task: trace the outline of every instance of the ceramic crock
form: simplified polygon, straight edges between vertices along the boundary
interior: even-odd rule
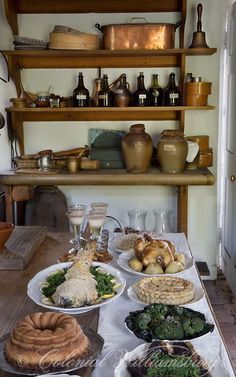
[[[139,173],[143,173],[147,171],[150,165],[153,149],[153,144],[151,136],[145,132],[145,126],[142,124],[135,124],[130,127],[130,132],[125,135],[122,140],[122,152],[126,168],[128,172]]]
[[[157,144],[157,157],[159,161],[161,171],[167,173],[180,173],[185,169],[186,159],[188,151],[188,146],[187,141],[182,131],[174,130],[164,130],[161,134]]]

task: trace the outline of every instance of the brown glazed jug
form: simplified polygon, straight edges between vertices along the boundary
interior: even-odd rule
[[[125,135],[122,141],[122,151],[124,160],[126,167],[126,171],[134,173],[142,173],[146,172],[150,165],[153,149],[153,144],[151,136],[145,132],[145,126],[142,124],[135,124],[130,127],[130,132]]]
[[[184,171],[185,167],[188,150],[188,146],[187,141],[182,131],[176,130],[164,130],[161,134],[157,144],[157,157],[159,161],[161,171],[167,173],[180,173]]]

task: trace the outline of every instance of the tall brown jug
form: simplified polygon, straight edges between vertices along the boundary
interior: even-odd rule
[[[122,151],[125,164],[128,172],[137,173],[142,173],[146,172],[150,165],[153,149],[153,144],[151,136],[145,132],[145,126],[142,124],[135,124],[130,127],[130,132],[125,135],[122,141]]]

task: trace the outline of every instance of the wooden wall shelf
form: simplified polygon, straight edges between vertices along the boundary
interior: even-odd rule
[[[98,107],[76,108],[75,107],[69,108],[10,108],[6,109],[16,120],[23,121],[30,121],[34,122],[41,121],[84,121],[127,120],[179,120],[180,112],[192,110],[213,110],[215,106],[191,106],[167,107],[125,107],[124,108],[116,107],[102,108]]]
[[[189,56],[201,56],[212,55],[218,50],[215,48],[206,48],[202,49],[179,49],[157,50],[117,50],[113,51],[107,50],[83,51],[77,50],[6,50],[3,52],[8,59],[10,67],[13,66],[19,66],[19,68],[31,69],[44,68],[87,68],[110,67],[114,68],[153,67],[179,67],[182,55]]]
[[[4,0],[6,17],[14,35],[19,35],[18,22],[17,18],[18,14],[79,13],[97,13],[176,12],[176,21],[182,21],[179,30],[179,48],[166,50],[137,50],[129,51],[125,50],[119,51],[99,50],[95,51],[41,50],[25,50],[3,51],[9,62],[9,73],[16,86],[17,96],[21,95],[21,69],[51,69],[62,68],[66,69],[111,68],[140,68],[175,67],[179,69],[179,85],[184,97],[184,86],[186,70],[186,56],[212,55],[216,52],[216,48],[200,49],[184,49],[184,34],[187,6],[187,0],[76,0]],[[187,233],[188,203],[188,185],[212,185],[215,177],[206,169],[199,171],[187,171],[182,174],[165,174],[155,169],[151,170],[146,174],[140,174],[136,175],[117,170],[93,172],[84,172],[74,175],[62,174],[46,176],[38,175],[23,175],[12,173],[0,173],[0,183],[5,184],[7,208],[7,220],[12,222],[13,216],[12,186],[21,184],[90,185],[163,185],[177,186],[178,226],[178,231]],[[185,119],[185,112],[189,110],[213,110],[214,106],[198,107],[191,107],[181,106],[173,108],[110,108],[106,109],[96,108],[79,109],[75,108],[51,109],[7,109],[9,121],[18,138],[21,154],[24,154],[24,142],[23,121],[69,121],[132,120],[179,120],[179,130],[184,131]]]
[[[0,182],[4,185],[83,185],[87,186],[90,185],[101,185],[116,186],[125,185],[132,186],[143,185],[148,186],[155,185],[181,186],[196,185],[213,185],[215,180],[213,174],[207,169],[187,170],[182,173],[174,174],[168,174],[160,172],[157,168],[151,168],[147,173],[137,174],[128,173],[122,169],[104,169],[97,171],[79,171],[78,174],[69,174],[65,172],[62,172],[58,174],[18,174],[14,171],[2,172]]]
[[[115,12],[123,12],[127,13],[136,11],[137,12],[180,12],[182,8],[182,4],[186,1],[178,0],[159,1],[151,0],[145,0],[145,2],[140,0],[112,0],[112,2],[108,0],[49,0],[45,1],[37,0],[30,1],[24,0],[18,0],[13,2],[12,6],[15,8],[15,12],[19,14],[43,13],[89,13],[94,12],[98,13]],[[5,1],[5,3],[11,3],[11,1]]]

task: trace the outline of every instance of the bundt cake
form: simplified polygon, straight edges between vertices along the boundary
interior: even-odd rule
[[[69,366],[77,365],[78,361],[88,353],[90,346],[89,340],[82,330],[76,319],[69,315],[61,313],[49,312],[29,314],[15,326],[5,346],[5,357],[9,364],[25,369],[42,370],[52,370]]]

